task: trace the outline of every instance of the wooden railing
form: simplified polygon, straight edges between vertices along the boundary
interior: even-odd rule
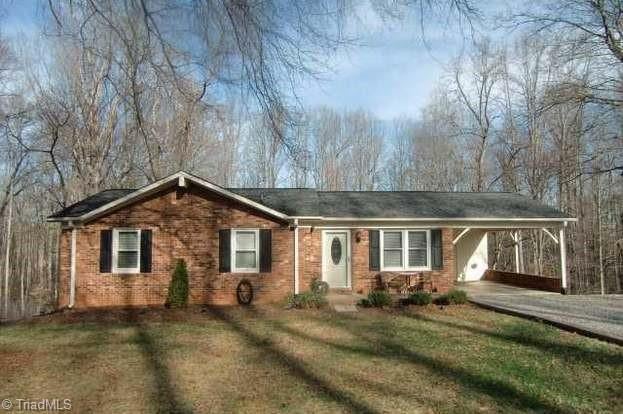
[[[561,279],[547,277],[536,275],[524,274],[494,270],[489,269],[485,273],[483,280],[491,281],[520,287],[555,292],[561,292]]]

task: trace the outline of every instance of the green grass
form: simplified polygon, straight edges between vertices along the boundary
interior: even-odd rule
[[[338,314],[328,311],[285,311],[277,308],[160,310],[53,315],[32,323],[2,327],[0,334],[0,398],[71,398],[75,412],[302,412],[549,412],[623,412],[623,348],[565,332],[544,325],[467,306],[448,307],[443,310],[430,306],[404,311],[366,309],[355,314]]]

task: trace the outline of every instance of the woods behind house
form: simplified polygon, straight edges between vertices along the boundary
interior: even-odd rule
[[[360,5],[338,0],[251,3],[234,1],[51,1],[38,7],[38,35],[25,38],[0,36],[0,255],[2,315],[11,318],[43,311],[55,300],[58,229],[44,222],[48,214],[106,188],[135,188],[183,168],[223,186],[273,187],[278,186],[313,187],[324,190],[508,191],[526,194],[579,218],[568,232],[570,289],[577,293],[622,292],[623,266],[623,158],[623,58],[621,1],[554,1],[497,16],[484,15],[469,1],[418,1],[402,4],[371,0],[365,10],[390,26],[410,13],[423,18],[413,30],[425,33],[428,24],[451,22],[465,28],[468,47],[448,63],[422,112],[387,121],[358,108],[306,107],[299,104],[296,90],[322,81],[324,67],[344,48],[359,47],[352,27],[365,27]],[[523,272],[558,276],[557,246],[542,231],[521,232]],[[490,244],[493,268],[512,270],[514,242],[508,234],[497,233]],[[508,36],[487,37],[480,28],[492,21]]]

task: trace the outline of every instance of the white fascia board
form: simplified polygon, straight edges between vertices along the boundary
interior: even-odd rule
[[[419,222],[432,221],[440,222],[453,221],[458,221],[465,222],[469,221],[478,222],[576,222],[578,218],[443,218],[439,217],[421,218],[368,218],[346,217],[323,217],[318,220],[325,221],[383,221],[387,222],[392,221],[400,222],[407,221]]]
[[[278,211],[265,206],[266,205],[261,204],[214,184],[207,181],[184,172],[181,172],[187,180],[191,181],[205,188],[213,191],[228,198],[234,199],[244,204],[266,213],[272,216],[285,220],[291,219],[291,217]]]
[[[551,222],[545,223],[539,222],[535,223],[523,222],[502,222],[502,221],[478,223],[474,222],[455,222],[443,221],[421,222],[410,221],[400,222],[388,222],[384,221],[368,222],[308,222],[299,223],[299,227],[306,228],[329,229],[388,229],[392,228],[399,229],[415,229],[438,228],[450,228],[463,230],[468,227],[472,229],[476,229],[492,231],[504,231],[522,229],[540,229],[545,225],[551,228],[557,228],[562,227],[560,222]]]
[[[290,217],[280,212],[267,207],[209,182],[181,171],[141,188],[125,196],[104,205],[86,214],[76,217],[69,217],[51,218],[47,221],[73,221],[77,222],[84,221],[94,218],[112,209],[156,192],[165,186],[173,182],[184,182],[185,184],[189,181],[223,196],[240,202],[272,216],[285,220],[289,219]]]
[[[414,218],[373,218],[364,218],[360,219],[354,218],[327,218],[318,220],[301,220],[298,224],[302,227],[327,228],[367,228],[371,229],[378,228],[435,228],[442,227],[463,229],[468,228],[478,229],[501,230],[524,228],[533,229],[540,229],[544,227],[557,228],[561,226],[566,226],[569,221],[576,221],[575,219],[561,218],[483,218],[454,218],[450,219],[438,218],[412,219]]]
[[[148,195],[158,190],[162,187],[174,181],[178,181],[181,173],[179,172],[154,182],[122,197],[106,204],[81,216],[73,217],[66,217],[47,219],[50,221],[84,221],[90,219],[111,209],[143,196]]]

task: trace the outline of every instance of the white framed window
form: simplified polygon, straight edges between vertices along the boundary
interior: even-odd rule
[[[232,229],[231,234],[231,264],[232,272],[259,273],[259,229]]]
[[[407,271],[430,270],[431,255],[430,234],[430,230],[422,229],[388,229],[384,230],[380,230],[381,270],[386,271]]]
[[[113,229],[113,239],[112,246],[113,250],[112,265],[112,269],[113,273],[140,273],[140,230],[136,229],[121,229]]]

